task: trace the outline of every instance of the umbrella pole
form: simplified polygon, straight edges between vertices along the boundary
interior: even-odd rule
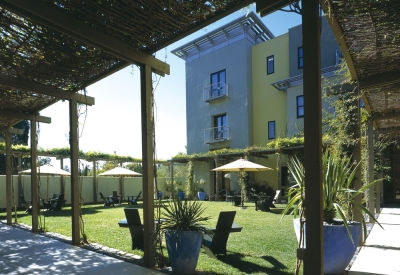
[[[243,190],[243,181],[242,172],[239,173],[240,178],[240,182],[241,194],[241,206],[243,209],[244,205]]]

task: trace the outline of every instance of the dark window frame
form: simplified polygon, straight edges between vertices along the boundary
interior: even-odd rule
[[[227,127],[228,123],[227,122],[227,113],[213,116],[213,126],[214,130],[213,139],[225,139],[225,136],[224,127]],[[222,122],[222,124],[219,123]],[[221,119],[223,120],[218,120]],[[222,132],[221,130],[222,128]]]
[[[276,125],[275,121],[268,121],[268,139],[275,139],[276,137]],[[273,125],[273,133],[271,133],[270,125]]]
[[[273,74],[275,72],[274,67],[274,55],[271,55],[266,58],[267,64],[267,75]],[[270,69],[270,64],[269,59],[272,58],[272,66]]]
[[[226,69],[224,69],[210,74],[210,79],[211,93],[214,94],[216,95],[214,96],[220,96],[224,94],[226,94],[226,88],[225,86],[227,73],[226,75]],[[213,76],[216,75],[217,77],[217,82],[214,83],[213,80]],[[221,76],[223,72],[224,74],[224,81],[221,81]],[[215,85],[217,89],[217,92],[214,92],[213,86]],[[223,83],[225,84],[221,84],[221,82]]]
[[[299,47],[298,48],[298,52],[297,50],[298,56],[298,69],[302,69],[304,65],[304,55],[303,46]]]
[[[304,117],[304,100],[304,95],[300,95],[296,97],[296,102],[297,118],[301,118]],[[302,105],[299,105],[299,99],[302,98],[303,100],[303,101]],[[299,115],[299,110],[302,109],[302,113],[303,113],[302,115]]]

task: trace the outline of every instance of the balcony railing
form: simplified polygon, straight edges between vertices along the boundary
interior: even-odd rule
[[[217,82],[219,83],[212,84],[204,87],[203,90],[203,98],[205,102],[211,101],[215,99],[228,96],[228,84],[224,82]]]
[[[215,127],[207,129],[204,130],[204,139],[206,144],[218,142],[225,141],[229,139],[229,128],[226,126],[222,126],[218,127]]]

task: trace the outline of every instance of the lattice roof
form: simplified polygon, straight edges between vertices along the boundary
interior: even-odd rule
[[[358,80],[361,90],[364,94],[364,100],[368,110],[372,117],[380,116],[380,120],[374,120],[375,126],[380,129],[393,129],[400,126],[400,16],[400,1],[394,0],[375,1],[371,0],[350,1],[344,0],[330,0],[324,2],[328,8],[324,9],[330,12],[330,22],[333,27],[336,37],[345,55],[353,79]],[[336,25],[339,29],[334,29]]]
[[[232,12],[252,3],[248,0],[180,1],[169,0],[165,1],[151,0],[144,1],[112,0],[106,1],[88,0],[84,1],[78,0],[58,1],[48,0],[36,1],[14,0],[0,1],[0,77],[6,77],[6,81],[0,80],[0,127],[10,127],[21,119],[3,115],[2,111],[35,114],[58,100],[55,96],[46,96],[10,85],[9,80],[15,77],[28,83],[37,83],[74,93],[112,73],[135,62],[135,55],[139,56],[137,63],[155,62],[151,55],[158,50]]]

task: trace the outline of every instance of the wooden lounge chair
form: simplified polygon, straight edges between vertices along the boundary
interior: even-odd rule
[[[215,234],[211,237],[210,235],[205,235],[202,242],[202,246],[207,254],[215,259],[215,255],[222,254],[226,255],[226,246],[228,238],[230,233],[235,232],[240,232],[242,229],[242,227],[234,222],[235,214],[236,216],[236,211],[224,211],[220,212],[216,227],[215,229],[209,229]]]
[[[109,206],[113,205],[114,207],[114,202],[112,198],[108,197],[104,197],[102,193],[100,191],[100,194],[99,192],[100,196],[104,203],[104,206]]]
[[[143,226],[141,222],[139,214],[138,209],[134,208],[124,208],[124,210],[128,226],[131,234],[132,242],[132,250],[137,249],[143,250],[144,246],[143,239],[144,239],[144,235]]]
[[[128,204],[135,205],[137,204],[137,202],[141,196],[142,191],[141,190],[137,196],[128,196]]]
[[[59,195],[57,199],[52,199],[47,203],[44,201],[43,200],[44,209],[48,210],[57,211],[63,210],[62,209],[62,207],[66,200],[64,200],[64,195]]]
[[[120,203],[121,205],[121,196],[118,195],[117,191],[113,191],[112,200],[114,201],[114,205],[115,203],[119,205]]]

